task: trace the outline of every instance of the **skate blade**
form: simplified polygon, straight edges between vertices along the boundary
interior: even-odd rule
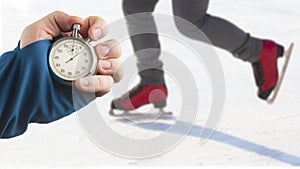
[[[144,120],[146,121],[158,119],[165,119],[172,118],[173,113],[171,112],[165,111],[165,110],[161,108],[162,109],[157,109],[159,110],[155,112],[153,111],[147,112],[129,111],[118,111],[118,112],[114,110],[110,110],[109,113],[111,116],[125,118],[130,120],[131,121],[137,121]]]
[[[282,85],[283,80],[285,76],[290,59],[291,55],[294,45],[294,43],[291,43],[288,49],[288,50],[285,51],[284,56],[285,61],[284,62],[282,67],[281,72],[279,75],[279,78],[277,83],[274,89],[273,93],[270,98],[266,100],[268,104],[272,105],[276,99],[279,93],[279,91]]]

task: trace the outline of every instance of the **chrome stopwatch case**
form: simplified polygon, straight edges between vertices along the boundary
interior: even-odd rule
[[[49,56],[49,64],[50,70],[55,79],[63,83],[68,85],[72,85],[77,79],[93,75],[95,74],[97,65],[97,57],[92,46],[90,45],[89,40],[84,40],[80,34],[79,35],[80,25],[78,24],[74,24],[72,34],[68,36],[62,38],[58,40],[54,43]]]

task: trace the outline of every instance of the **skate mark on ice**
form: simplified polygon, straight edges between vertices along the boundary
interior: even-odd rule
[[[123,122],[124,123],[129,123],[146,124],[150,124],[158,120],[176,120],[174,116],[173,117],[172,112],[169,112],[165,111],[153,113],[154,112],[141,112],[136,111],[132,112],[126,112],[112,115],[115,117],[120,118],[116,120]]]
[[[218,131],[214,131],[212,136],[207,139],[211,140],[226,144],[241,149],[251,152],[274,159],[275,160],[295,166],[300,166],[300,157],[284,152],[283,151],[271,148],[249,141],[226,133]],[[159,122],[155,122],[150,125],[140,125],[136,124],[135,126],[145,129],[153,130],[158,131],[164,131],[171,132],[167,130],[171,127],[171,124],[168,124]],[[197,137],[201,138],[201,132],[202,134],[203,130],[210,131],[211,129],[204,128],[198,125],[194,125],[188,134],[188,136]],[[178,122],[178,130],[177,130],[172,133],[179,134],[185,134],[179,129],[181,124],[183,129],[187,124],[184,122]]]

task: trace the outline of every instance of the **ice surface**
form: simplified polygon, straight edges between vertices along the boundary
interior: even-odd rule
[[[235,23],[255,36],[273,39],[287,46],[292,40],[296,44],[288,71],[277,101],[271,106],[257,99],[252,72],[250,65],[235,59],[228,53],[219,49],[215,49],[223,66],[226,83],[226,106],[216,132],[206,144],[199,144],[201,131],[207,114],[200,114],[193,128],[184,140],[171,151],[158,157],[141,160],[133,160],[117,157],[99,148],[83,132],[78,121],[76,113],[59,121],[45,125],[31,124],[26,133],[19,137],[7,140],[0,140],[0,168],[17,168],[22,167],[33,168],[77,168],[88,167],[95,168],[106,165],[131,166],[139,165],[144,166],[160,165],[165,166],[173,165],[180,166],[189,165],[238,166],[242,165],[251,166],[275,166],[300,165],[300,105],[300,98],[298,94],[300,82],[300,54],[298,49],[300,25],[299,19],[300,15],[300,0],[255,0],[247,1],[225,0],[215,0],[210,3],[209,13],[226,18]],[[51,0],[46,1],[36,0],[2,0],[1,4],[0,37],[1,41],[0,48],[1,53],[13,49],[17,44],[23,29],[29,24],[55,10],[61,10],[71,14],[86,17],[90,15],[98,15],[102,17],[109,23],[122,18],[121,1],[113,0],[87,0],[83,1],[73,0]],[[169,120],[159,120],[151,126],[135,125],[108,116],[108,109],[112,96],[108,95],[96,101],[106,122],[119,134],[138,138],[153,137],[163,132],[173,122]],[[171,14],[171,1],[160,1],[156,9],[157,13]],[[129,41],[124,41],[122,58],[131,55],[132,51]],[[211,98],[210,93],[206,91],[208,82],[198,82],[203,97]],[[177,100],[168,100],[170,110],[176,113]],[[168,50],[172,47],[167,39],[162,38],[162,47]],[[171,79],[166,80],[172,90],[177,86]],[[198,75],[207,80],[204,69],[200,68]],[[203,101],[201,109],[204,113],[210,107]],[[172,48],[173,52],[184,55],[180,48]],[[191,68],[200,67],[190,61]],[[173,96],[169,98],[177,98]]]

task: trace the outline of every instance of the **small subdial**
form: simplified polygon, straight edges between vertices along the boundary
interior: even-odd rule
[[[72,56],[77,54],[82,48],[81,46],[77,46],[79,45],[75,43],[68,43],[67,45],[66,43],[64,47],[68,49],[67,50],[68,55]]]

